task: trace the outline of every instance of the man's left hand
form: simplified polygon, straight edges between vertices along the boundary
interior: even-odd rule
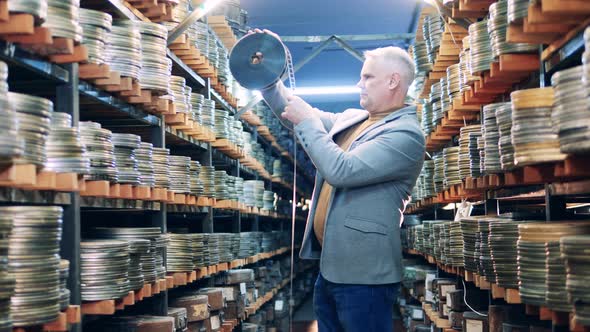
[[[309,118],[316,117],[317,115],[311,105],[310,105],[301,98],[297,96],[292,95],[287,98],[288,103],[281,115],[283,118],[288,120],[295,125],[297,125],[301,122]]]

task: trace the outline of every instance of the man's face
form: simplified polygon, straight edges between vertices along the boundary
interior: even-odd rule
[[[382,59],[370,57],[365,60],[362,68],[360,81],[356,85],[361,89],[360,96],[360,105],[370,113],[382,111],[381,106],[385,104],[392,92],[391,88],[392,72],[391,67],[386,65]]]

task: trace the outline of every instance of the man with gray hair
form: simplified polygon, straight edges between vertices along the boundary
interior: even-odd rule
[[[423,164],[425,149],[425,141],[416,114],[416,107],[404,104],[408,89],[414,79],[414,64],[406,51],[396,47],[385,47],[365,52],[365,59],[358,84],[362,109],[349,109],[337,114],[324,112],[314,108],[299,97],[291,95],[281,83],[262,94],[273,111],[292,123],[297,137],[317,169],[315,187],[300,255],[303,259],[320,259],[320,272],[314,290],[314,309],[318,317],[319,330],[323,332],[334,331],[392,331],[392,311],[402,277],[400,226],[402,215]],[[285,96],[288,101],[286,108],[278,99]],[[272,33],[268,31],[255,30],[259,33]]]

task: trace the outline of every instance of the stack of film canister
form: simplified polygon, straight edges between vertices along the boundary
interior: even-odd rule
[[[220,239],[218,234],[214,233],[210,233],[208,234],[207,235],[208,239],[209,255],[209,261],[210,265],[220,264],[220,256],[219,241]]]
[[[177,113],[190,114],[192,109],[191,100],[190,95],[191,97],[192,90],[190,87],[186,86],[186,82],[185,78],[178,76],[170,76],[170,86],[174,100],[175,108]]]
[[[248,187],[248,191],[251,192],[252,197],[254,206],[260,208],[264,206],[263,200],[264,192],[264,182],[262,181],[245,181],[244,184],[244,189],[246,193],[246,187]]]
[[[449,97],[448,90],[448,81],[446,76],[440,79],[441,99],[440,98],[441,108],[441,112],[443,119],[445,115],[448,111],[449,111],[452,106],[451,101]]]
[[[90,170],[90,161],[86,152],[86,148],[82,142],[79,129],[78,127],[72,127],[71,118],[70,114],[59,112],[54,112],[52,116],[51,127],[46,144],[47,160],[45,169],[59,173],[67,173],[88,174]]]
[[[229,139],[230,137],[229,112],[225,110],[217,109],[215,111],[215,135],[217,139]]]
[[[435,128],[439,124],[441,120],[444,116],[444,112],[442,102],[442,87],[441,82],[436,82],[431,86],[430,97],[430,102],[432,105],[432,128]]]
[[[432,252],[436,260],[443,262],[443,257],[442,250],[444,246],[443,240],[441,236],[441,230],[444,223],[445,222],[439,222],[441,223],[436,223],[432,224],[432,226],[431,233],[433,242],[432,240],[433,245]]]
[[[460,129],[460,133],[459,144],[460,148],[459,157],[459,175],[461,179],[468,177],[477,177],[481,175],[480,168],[480,158],[479,151],[477,147],[477,140],[481,135],[481,125],[471,125],[469,126],[465,126]]]
[[[436,243],[435,238],[435,230],[434,226],[442,222],[441,220],[432,220],[428,221],[424,221],[425,228],[424,233],[425,239],[429,240],[427,245],[425,241],[425,251],[429,254],[434,256],[436,247],[435,248]]]
[[[423,189],[423,176],[419,175],[413,188],[411,193],[411,197],[417,201],[421,200],[424,196]]]
[[[24,154],[15,161],[19,163],[33,164],[38,168],[42,169],[46,164],[47,160],[46,147],[46,142],[50,131],[52,112],[53,114],[53,103],[49,100],[43,98],[22,94],[12,92],[8,92],[8,96],[16,112],[18,123],[18,136],[24,140]]]
[[[227,192],[227,196],[229,200],[233,201],[237,201],[238,199],[236,192],[235,181],[236,177],[229,175],[228,175],[226,180]]]
[[[425,198],[433,197],[437,195],[436,194],[433,177],[434,177],[435,164],[434,160],[425,160],[423,166],[423,171],[424,179],[423,184],[424,188],[423,189]]]
[[[273,191],[269,191],[265,190],[263,193],[263,209],[271,211],[275,210],[274,209],[274,195],[275,195]]]
[[[590,29],[587,27],[584,33],[585,46],[585,50],[582,56],[583,70],[582,81],[586,91],[588,91],[590,87]],[[583,139],[587,134],[589,126],[580,125],[574,132],[571,136],[573,136],[580,141],[580,145],[570,146],[571,145],[565,146],[566,150],[561,151],[578,150],[586,152],[590,149],[587,146],[587,140]],[[575,117],[578,118],[582,117],[585,112],[581,111],[575,113]],[[587,95],[585,103],[590,105],[590,95]],[[558,110],[558,112],[562,110]],[[569,142],[569,136],[568,139]]]
[[[142,261],[145,256],[149,254],[150,246],[150,240],[137,238],[135,239],[128,239],[129,245],[129,265],[128,276],[130,288],[133,290],[137,290],[142,288],[145,282],[142,265]]]
[[[426,42],[428,54],[429,62],[434,63],[436,59],[436,54],[441,44],[443,31],[443,22],[440,16],[435,14],[436,15],[429,15],[425,17],[423,25],[423,31]]]
[[[219,66],[219,60],[220,62],[219,53],[219,43],[216,36],[208,29],[209,39],[208,38],[209,43],[209,47],[207,57],[210,63],[213,67],[217,69]]]
[[[82,42],[86,47],[88,51],[88,63],[101,64],[106,63],[107,57],[107,46],[109,43],[110,37],[110,33],[112,29],[112,17],[110,14],[95,10],[80,8],[80,22],[83,32],[83,38]]]
[[[589,269],[590,261],[587,251],[590,246],[590,235],[578,235],[576,236],[565,236],[560,239],[560,249],[561,255],[565,263],[567,272],[566,281],[566,290],[571,303],[573,303],[573,311],[575,321],[585,326],[590,325],[590,286],[586,279],[590,273]]]
[[[427,42],[423,41],[416,41],[413,47],[413,57],[415,65],[416,71],[418,73],[426,73],[432,70],[432,63],[428,56],[428,51]]]
[[[462,181],[459,175],[459,147],[455,146],[456,147],[450,147],[443,149],[444,168],[443,169],[444,177],[443,184],[443,188],[447,189],[456,184],[461,184]]]
[[[66,310],[70,303],[70,297],[71,293],[67,286],[67,282],[69,275],[69,270],[70,264],[68,260],[60,259],[59,275],[60,287],[60,311]]]
[[[212,131],[214,132],[216,128],[216,118],[215,101],[209,99],[205,99],[203,100],[202,109],[202,125],[208,128]]]
[[[231,262],[234,258],[232,250],[232,244],[233,234],[229,233],[219,233],[219,242],[220,254],[219,252],[220,258],[220,262]]]
[[[159,188],[170,189],[170,153],[169,149],[163,148],[155,148],[155,146],[152,150],[152,156],[155,178],[155,187]]]
[[[230,128],[230,135],[232,138],[232,142],[239,148],[243,148],[244,145],[242,133],[244,131],[242,122],[238,120],[230,120],[230,124],[232,125],[232,128]],[[230,119],[234,119],[232,118],[230,117]]]
[[[185,19],[188,14],[190,9],[189,6],[189,0],[178,0],[177,5],[172,7],[172,11],[171,16],[173,26],[174,26],[178,25],[173,23],[179,23],[183,21]]]
[[[98,123],[92,122],[80,122],[79,124],[82,143],[85,145],[90,162],[90,173],[84,177],[87,180],[105,180],[111,182],[118,182],[118,176],[111,131],[100,127],[102,126]]]
[[[460,64],[455,64],[447,67],[447,94],[451,104],[450,106],[452,107],[453,100],[461,96],[461,92],[460,69]]]
[[[138,149],[135,150],[135,157],[137,161],[138,170],[140,174],[139,180],[140,186],[155,187],[156,182],[155,177],[155,173],[153,161],[153,144],[144,142],[141,142]]]
[[[221,200],[225,200],[229,199],[229,192],[227,183],[228,181],[228,175],[226,171],[221,170],[219,171],[215,171],[214,177],[215,187],[215,195],[216,199]]]
[[[515,152],[514,157],[516,166],[547,162],[559,161],[565,159],[565,155],[560,152],[560,146],[558,134],[551,124],[551,114],[555,99],[554,95],[554,91],[552,87],[514,91],[511,93],[513,126],[512,127],[512,142]]]
[[[427,99],[426,99],[422,101],[422,114],[421,123],[422,129],[425,135],[426,136],[427,136],[433,131],[435,127],[433,124],[434,123],[433,118],[433,104]]]
[[[250,256],[250,252],[251,242],[250,244],[251,237],[249,232],[242,232],[238,235],[240,235],[239,256],[239,258],[246,258]]]
[[[490,223],[489,243],[490,249],[490,254],[494,265],[495,277],[496,282],[500,287],[514,289],[518,289],[517,243],[519,236],[518,228],[520,224],[535,221],[519,221],[506,218],[494,218],[494,221]]]
[[[433,180],[436,194],[437,193],[439,193],[443,191],[444,175],[444,160],[443,155],[442,153],[438,153],[433,156],[434,166],[434,173]]]
[[[208,27],[205,23],[197,21],[193,25],[189,30],[196,47],[201,53],[203,55],[208,57],[209,49],[209,36]]]
[[[129,255],[129,242],[125,240],[84,240],[80,242],[81,286],[81,296],[83,301],[96,301],[117,299],[127,295],[132,290],[129,279],[130,256]]]
[[[477,139],[477,147],[479,151],[480,157],[480,172],[484,173],[485,169],[485,138],[483,135],[483,127],[482,130],[482,135],[480,135]]]
[[[15,283],[14,275],[13,277],[9,272],[8,258],[9,252],[10,235],[13,225],[12,218],[0,218],[0,330],[5,331],[12,331],[12,321],[10,315],[11,297],[14,293]]]
[[[281,179],[283,175],[282,172],[282,163],[280,159],[275,159],[273,162],[273,166],[272,177]],[[249,144],[247,145],[251,147]]]
[[[24,139],[18,135],[18,117],[11,102],[9,100],[7,79],[8,77],[8,67],[5,63],[0,61],[0,107],[1,105],[0,115],[3,121],[0,124],[0,152],[0,163],[5,164],[10,164],[18,157],[23,155],[25,147]]]
[[[232,233],[231,239],[232,243],[232,256],[234,260],[241,258],[239,257],[240,243],[240,234],[238,233]]]
[[[565,270],[560,268],[555,269],[553,260],[557,253],[555,245],[560,241],[561,237],[582,234],[590,234],[590,222],[572,221],[570,222],[530,223],[519,225],[518,256],[518,268],[519,290],[523,303],[541,306],[547,306],[547,299],[551,300],[553,305],[569,307],[567,296],[563,286],[567,284]],[[550,285],[551,289],[546,286]]]
[[[192,233],[188,235],[191,239],[193,256],[193,263],[195,268],[199,268],[207,266],[204,261],[206,256],[209,253],[204,251],[206,250],[204,243],[204,235],[201,233]]]
[[[463,239],[463,250],[464,264],[465,270],[470,272],[477,273],[478,271],[478,266],[479,258],[476,254],[476,235],[478,228],[477,218],[470,217],[472,218],[462,218],[460,222],[461,222],[461,231]]]
[[[201,171],[199,177],[203,185],[204,191],[204,196],[212,198],[216,198],[216,193],[215,172],[215,168],[212,166],[201,166]]]
[[[191,190],[191,182],[190,175],[191,161],[190,157],[170,155],[169,157],[170,169],[170,190],[178,194],[190,194]]]
[[[470,64],[471,74],[474,75],[490,69],[491,64],[493,61],[493,57],[490,36],[487,30],[487,20],[482,20],[484,21],[477,22],[470,25],[468,30],[469,32],[470,56]]]
[[[231,79],[231,73],[229,69],[229,63],[228,52],[226,48],[222,45],[221,45],[219,46],[218,47],[219,58],[218,69],[218,73],[219,82],[222,83],[227,86]]]
[[[8,272],[16,281],[13,294],[10,300],[12,322],[14,327],[23,327],[43,324],[57,320],[60,309],[60,243],[62,231],[62,208],[57,206],[6,206],[0,208],[0,220],[12,223],[12,229],[8,241]]]
[[[135,150],[140,147],[141,140],[139,136],[132,134],[124,134],[114,133],[112,136],[112,140],[114,147],[115,160],[118,176],[118,183],[124,184],[139,185],[141,176],[139,171],[135,154]]]
[[[51,34],[53,38],[63,38],[70,39],[77,43],[81,43],[83,36],[83,32],[79,22],[79,16],[80,4],[79,0],[47,0],[47,17],[42,26],[51,29]]]
[[[514,168],[514,148],[512,144],[512,107],[510,103],[505,103],[496,108],[496,121],[498,126],[499,138],[498,146],[500,155],[500,161],[502,170],[509,170]]]
[[[203,95],[196,93],[192,92],[194,93],[191,93],[191,112],[193,121],[197,123],[202,124],[203,120],[202,117],[202,112],[204,97]]]
[[[204,187],[202,182],[200,178],[201,166],[202,168],[201,164],[197,161],[191,160],[190,177],[190,181],[191,194],[197,196],[203,196],[204,192]]]
[[[491,256],[490,244],[489,240],[490,224],[495,221],[491,218],[480,218],[478,221],[478,230],[480,241],[479,240],[480,251],[480,275],[485,277],[486,280],[492,283],[495,283],[495,278],[494,265]]]
[[[463,250],[463,240],[461,228],[461,223],[458,221],[454,221],[449,224],[449,242],[448,242],[450,250],[449,259],[449,265],[461,267],[464,265]]]
[[[483,106],[483,122],[482,131],[484,139],[485,159],[485,173],[490,174],[501,172],[500,152],[498,147],[499,141],[499,132],[496,117],[496,110],[501,107],[506,107],[510,103],[496,103]]]
[[[528,7],[531,0],[507,0],[507,15],[508,23],[521,23],[524,18],[528,16]]]
[[[501,55],[505,54],[520,53],[530,53],[538,51],[538,45],[522,43],[508,43],[507,40],[508,16],[508,0],[500,0],[490,5],[489,10],[490,14],[488,22],[488,31],[490,35],[491,43],[493,54],[496,59]],[[528,9],[528,1],[522,1],[526,3],[525,6],[525,14]]]
[[[141,34],[137,27],[118,21],[112,27],[110,37],[110,41],[107,47],[107,62],[112,71],[118,71],[122,77],[129,77],[137,81],[140,79],[140,75],[142,64],[142,57]]]
[[[162,245],[166,246],[167,239],[158,227],[130,228],[132,227],[113,227],[107,228],[103,227],[93,228],[89,234],[98,239],[121,240],[128,241],[138,239],[150,240],[149,251],[141,257],[142,268],[142,272],[145,282],[149,283],[153,283],[160,277],[163,267],[163,256],[161,251]]]
[[[235,182],[235,187],[236,195],[238,199],[239,202],[242,203],[244,202],[244,179],[240,177],[236,177]]]
[[[577,154],[586,152],[590,149],[590,145],[588,139],[590,135],[589,125],[587,116],[590,105],[590,101],[588,96],[587,81],[585,77],[587,74],[587,66],[577,66],[572,68],[557,72],[551,77],[552,85],[555,90],[555,103],[553,107],[552,116],[553,124],[559,136],[560,149],[564,153],[568,153]],[[583,88],[580,88],[580,82],[583,82]],[[588,38],[588,33],[584,35]]]
[[[460,89],[461,93],[471,90],[471,83],[479,80],[479,76],[472,75],[471,66],[471,55],[470,36],[465,36],[462,41],[463,47],[460,54],[460,77],[461,87]]]
[[[48,7],[47,0],[32,0],[28,1],[8,1],[8,8],[9,12],[24,13],[33,15],[36,23],[43,23],[47,19],[48,11]]]
[[[140,81],[142,89],[146,89],[161,95],[170,93],[170,79],[172,64],[171,60],[167,56],[167,43],[168,31],[165,26],[156,23],[139,21],[121,21],[119,26],[126,26],[131,29],[136,28],[139,30],[141,39],[141,62]]]
[[[167,246],[166,263],[167,261],[166,267],[168,272],[189,272],[195,269],[194,263],[192,238],[187,234],[182,234],[168,233],[170,241],[169,245]]]

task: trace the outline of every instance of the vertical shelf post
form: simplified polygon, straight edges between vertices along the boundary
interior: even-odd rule
[[[209,211],[202,221],[202,231],[205,233],[214,233],[214,226],[213,219],[214,209],[212,206]],[[205,166],[212,166],[213,164],[212,148],[211,143],[207,143],[207,152],[204,159],[205,160],[201,160],[201,164]],[[204,94],[207,99],[211,99],[211,82],[209,77],[205,80]]]
[[[80,278],[81,273],[80,260],[81,226],[80,211],[80,197],[78,192],[74,192],[70,194],[71,198],[70,205],[64,207],[63,220],[63,232],[60,247],[60,254],[63,259],[67,259],[70,263],[69,267],[70,269],[66,287],[71,291],[70,299],[70,303],[76,305],[81,305],[81,292]],[[56,91],[55,111],[71,114],[72,119],[72,127],[78,127],[79,121],[78,63],[65,65],[69,79],[67,83],[57,86]],[[74,332],[78,332],[82,330],[80,322],[72,325],[70,331]]]
[[[154,211],[151,215],[151,226],[160,228],[162,233],[167,233],[167,208],[166,203],[160,201],[160,211]],[[167,316],[168,312],[168,291],[163,291],[152,299],[151,306],[152,304],[152,314],[163,316]],[[165,127],[164,116],[160,115],[160,126],[155,126],[151,127],[151,137],[153,146],[159,148],[166,148],[165,139]],[[164,265],[166,265],[166,248],[164,251]]]

